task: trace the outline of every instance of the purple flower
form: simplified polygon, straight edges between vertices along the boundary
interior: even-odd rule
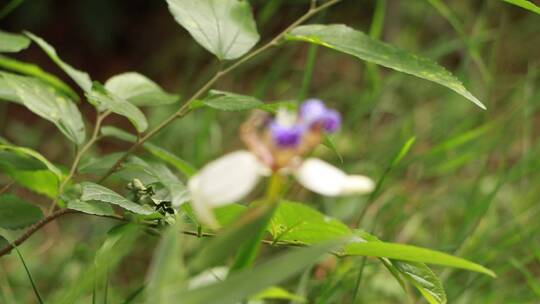
[[[311,127],[315,125],[321,126],[325,132],[329,132],[331,133],[336,131],[340,128],[341,124],[341,117],[340,113],[335,110],[326,108],[326,107],[322,101],[318,99],[307,99],[301,106],[299,115],[301,120],[307,127]]]
[[[300,144],[302,137],[304,133],[304,129],[301,125],[297,124],[290,126],[282,125],[276,122],[277,121],[272,121],[269,126],[270,131],[272,138],[274,142],[278,147],[285,148],[293,148]]]
[[[327,109],[322,101],[318,99],[308,99],[302,104],[300,108],[299,115],[301,119],[306,125],[310,127],[318,123],[322,122],[326,115],[328,110]]]
[[[341,124],[341,117],[340,113],[335,110],[328,110],[323,120],[323,129],[327,132],[332,133],[336,131],[340,128]]]

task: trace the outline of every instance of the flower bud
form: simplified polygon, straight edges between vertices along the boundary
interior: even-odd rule
[[[311,127],[315,124],[320,123],[324,118],[328,110],[327,109],[322,101],[318,99],[308,99],[301,105],[299,115],[300,119],[309,127]]]
[[[324,131],[331,133],[335,132],[336,131],[340,128],[341,124],[341,117],[340,113],[335,110],[328,110],[323,120],[323,127]]]

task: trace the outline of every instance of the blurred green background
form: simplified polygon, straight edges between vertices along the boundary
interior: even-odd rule
[[[540,16],[500,1],[435,0],[389,1],[348,0],[311,19],[309,23],[344,23],[412,52],[434,59],[460,78],[465,84],[488,108],[485,112],[444,87],[404,74],[373,66],[330,50],[299,43],[288,43],[262,54],[219,82],[216,88],[243,94],[251,94],[263,100],[297,100],[307,96],[321,98],[344,114],[344,127],[333,139],[341,157],[325,147],[318,148],[316,154],[352,173],[361,173],[376,179],[380,177],[397,151],[412,137],[416,139],[411,151],[385,182],[381,196],[367,207],[365,198],[324,199],[293,186],[288,198],[306,202],[328,214],[351,224],[367,208],[361,227],[388,241],[408,243],[448,252],[485,265],[497,273],[496,279],[465,271],[433,268],[442,277],[450,303],[540,303],[540,140]],[[16,32],[28,29],[49,41],[64,60],[102,81],[118,73],[133,70],[143,73],[170,91],[187,97],[211,76],[218,64],[172,18],[164,1],[56,0],[26,0],[0,23],[0,29]],[[41,291],[49,295],[83,271],[112,224],[108,220],[72,216],[49,225],[21,247],[27,262]],[[242,148],[237,129],[246,114],[218,112],[204,108],[173,124],[153,140],[198,167],[223,153]],[[32,147],[57,163],[68,166],[72,148],[54,126],[17,105],[0,102],[0,135],[19,145]],[[319,303],[348,303],[361,259],[348,259],[336,264],[330,263],[330,272],[319,267],[309,286],[309,295]],[[251,0],[263,42],[278,33],[305,11],[309,1]],[[118,303],[142,282],[156,239],[148,236],[140,239],[141,243],[111,280],[110,303]],[[389,273],[374,260],[368,259],[359,295],[361,303],[396,303],[421,301],[408,299]],[[0,303],[33,303],[34,298],[20,261],[13,254],[0,260]],[[15,58],[34,63],[72,83],[35,45]],[[105,139],[93,151],[96,155],[128,148],[123,144]],[[179,106],[175,105],[147,112],[151,124],[155,124]],[[15,187],[17,193],[45,206],[48,200]],[[91,105],[81,104],[86,120],[91,121],[94,115]],[[108,122],[131,131],[129,123],[120,118]],[[0,7],[9,2],[1,0]]]

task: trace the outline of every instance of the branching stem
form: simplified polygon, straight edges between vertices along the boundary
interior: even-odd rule
[[[121,158],[117,160],[115,164],[104,174],[98,182],[101,183],[117,170],[120,166],[128,157],[132,153],[149,139],[166,127],[175,120],[184,116],[189,113],[191,104],[199,98],[216,83],[219,79],[228,74],[243,64],[265,51],[279,44],[285,35],[292,29],[301,24],[314,15],[323,10],[341,1],[342,0],[331,0],[319,6],[317,6],[312,2],[308,11],[267,43],[244,56],[228,67],[221,69],[197,91],[175,112],[143,136],[126,151]]]
[[[221,78],[261,53],[279,44],[285,35],[292,29],[319,12],[341,1],[342,0],[331,0],[319,6],[316,5],[316,1],[311,2],[310,8],[307,12],[267,43],[251,52],[246,55],[228,67],[221,69],[186,101],[179,109],[147,133],[139,138],[109,170],[99,181],[101,183],[117,170],[130,154],[152,137],[178,118],[183,117],[191,111],[190,105],[199,98],[207,91]],[[55,219],[66,214],[79,213],[78,211],[67,209],[54,210],[59,198],[67,184],[75,175],[82,157],[87,151],[99,138],[99,132],[103,120],[112,112],[108,111],[106,112],[97,114],[96,123],[91,137],[88,141],[81,149],[77,151],[75,158],[68,174],[59,186],[57,198],[52,202],[47,216],[31,226],[19,237],[13,243],[0,250],[0,257],[9,253],[14,247],[13,245],[18,246],[25,242],[30,236]],[[262,240],[261,243],[267,243],[271,245],[283,245],[279,242],[277,243],[270,241]],[[199,236],[198,232],[183,231],[184,234]],[[126,220],[121,216],[105,216],[119,220]]]
[[[91,137],[85,145],[79,150],[77,152],[69,172],[67,176],[63,179],[58,189],[58,194],[56,198],[52,202],[48,210],[47,214],[51,214],[56,206],[60,196],[61,196],[66,186],[69,182],[75,175],[83,155],[87,152],[90,147],[99,139],[99,132],[103,121],[107,116],[111,114],[111,111],[107,111],[105,112],[96,114],[96,121]]]
[[[9,190],[11,186],[16,182],[13,181],[8,182],[5,186],[3,186],[0,190],[0,194],[2,194]]]

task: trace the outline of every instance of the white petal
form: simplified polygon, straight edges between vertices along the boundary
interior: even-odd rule
[[[317,193],[327,196],[336,196],[340,195],[344,184],[346,183],[347,175],[339,169],[319,159],[314,158],[310,158],[305,160],[295,173],[297,180],[306,188]]]
[[[238,151],[226,155],[209,163],[204,167],[194,176],[188,181],[188,186],[191,196],[191,204],[194,212],[200,222],[212,228],[217,229],[219,225],[213,213],[213,208],[236,202],[245,196],[254,188],[265,169],[254,154],[247,151]]]
[[[188,285],[188,289],[190,290],[207,286],[217,282],[224,281],[229,273],[229,268],[223,266],[219,266],[205,271],[195,276],[190,279]]]
[[[196,196],[208,206],[215,207],[224,205],[238,201],[248,194],[256,185],[259,180],[263,167],[255,155],[247,151],[238,151],[226,155],[209,163],[204,167],[200,171],[194,178],[195,182],[189,182],[196,185],[195,189],[190,189],[192,196]]]
[[[351,175],[348,176],[344,185],[343,184],[342,193],[343,195],[354,194],[359,194],[372,192],[374,190],[375,184],[371,179],[365,176],[359,175]]]
[[[219,229],[219,224],[216,219],[212,210],[212,207],[210,206],[201,198],[199,189],[200,179],[197,175],[191,178],[188,183],[188,188],[191,194],[191,205],[197,219],[201,223],[213,229]]]
[[[324,161],[314,158],[309,158],[304,161],[300,167],[296,170],[295,175],[299,182],[305,187],[314,192],[327,196],[335,196],[355,194],[366,193],[373,190],[374,184],[372,180],[367,177],[358,175],[348,175],[339,169]]]

